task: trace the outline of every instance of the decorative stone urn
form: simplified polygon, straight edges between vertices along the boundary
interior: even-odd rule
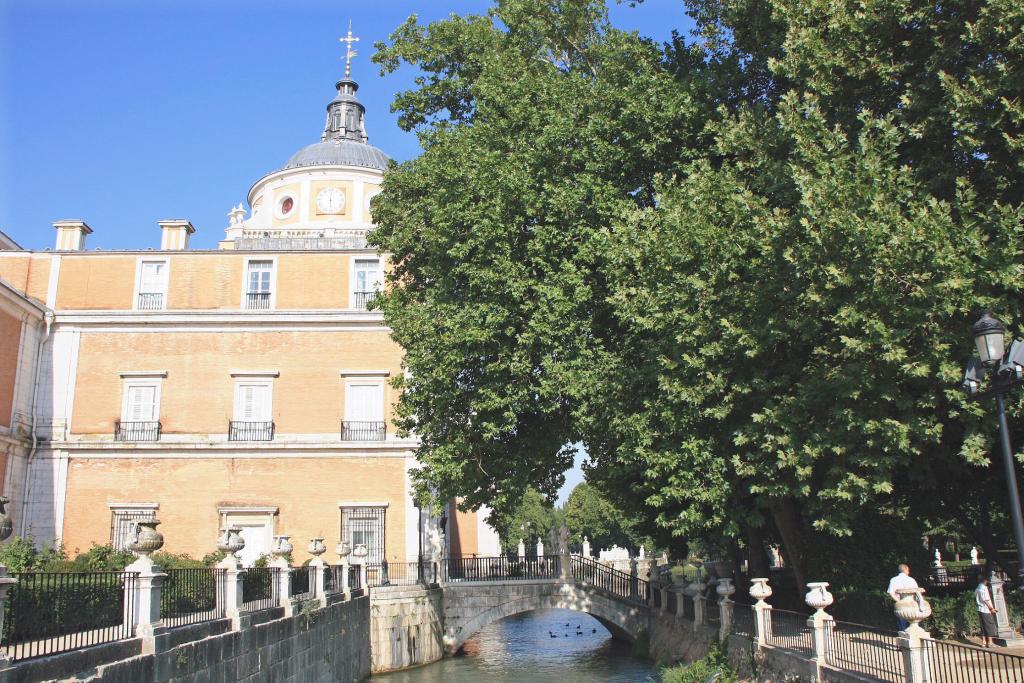
[[[10,537],[13,531],[13,524],[10,516],[6,511],[5,506],[10,503],[10,499],[5,496],[0,496],[0,542]]]
[[[361,564],[365,562],[366,557],[368,556],[368,552],[367,548],[365,544],[357,544],[354,549],[352,554],[355,559],[357,563]]]
[[[342,541],[335,547],[335,552],[339,557],[343,563],[347,562],[348,555],[351,555],[352,551],[350,543],[346,541]]]
[[[311,538],[307,551],[315,557],[318,557],[327,551],[324,543],[324,539],[321,537]]]
[[[903,588],[896,591],[900,597],[895,604],[894,609],[895,615],[911,624],[910,629],[920,629],[919,622],[931,616],[932,612],[930,605],[924,597],[925,590],[921,588]]]
[[[766,578],[752,578],[749,593],[751,597],[757,600],[758,604],[761,604],[774,593],[768,583],[770,579]]]
[[[723,601],[727,600],[736,592],[736,588],[732,583],[732,578],[724,577],[718,579],[716,590],[716,592]]]
[[[809,590],[805,596],[805,603],[809,606],[817,610],[818,613],[823,613],[825,608],[829,607],[834,601],[833,595],[827,589],[829,582],[812,582],[807,584]]]
[[[237,559],[237,555],[245,546],[245,540],[240,536],[241,529],[238,527],[230,527],[223,530],[223,534],[218,541],[217,546],[218,550],[230,556],[235,556]]]
[[[164,537],[156,528],[160,523],[157,519],[145,520],[136,522],[135,530],[132,538],[127,548],[143,557],[147,557],[164,546]]]
[[[284,557],[293,551],[293,546],[290,541],[290,535],[277,535],[272,548],[271,553],[274,557]]]

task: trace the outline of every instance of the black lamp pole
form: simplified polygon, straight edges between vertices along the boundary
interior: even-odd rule
[[[982,365],[993,372],[992,390],[981,394],[977,393],[984,371],[979,371],[973,363],[969,365],[965,379],[965,385],[970,393],[978,398],[990,394],[995,395],[1005,476],[1009,497],[1010,513],[1018,560],[1018,587],[1024,590],[1024,517],[1022,513],[1015,465],[1005,410],[1005,396],[1015,385],[1019,384],[1022,371],[1021,342],[1014,342],[1008,355],[1004,353],[1004,342],[1005,326],[989,313],[985,313],[974,325],[972,329]]]
[[[1005,412],[1004,399],[1004,392],[997,392],[996,398],[1005,474],[1009,494],[1011,518],[1017,553],[1018,565],[1018,587],[1024,588],[1024,516],[1022,516],[1021,506],[1015,466],[1009,435],[1009,430]]]

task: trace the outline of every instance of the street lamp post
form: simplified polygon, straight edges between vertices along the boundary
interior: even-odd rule
[[[1024,589],[1024,517],[1022,513],[1014,459],[1009,436],[1009,429],[1005,412],[1005,395],[1015,386],[1019,385],[1024,374],[1024,342],[1015,340],[1008,353],[1004,353],[1004,340],[1005,328],[999,320],[986,312],[974,325],[972,329],[980,358],[970,360],[966,371],[963,386],[971,397],[977,399],[993,394],[996,400],[1000,440],[1010,504],[1010,512],[1018,559],[1018,586]],[[984,392],[979,391],[986,369],[992,372],[993,378],[990,389]]]

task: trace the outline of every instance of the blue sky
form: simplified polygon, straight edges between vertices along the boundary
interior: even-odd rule
[[[294,151],[319,139],[325,107],[342,72],[340,37],[351,19],[354,33],[361,38],[353,69],[367,113],[369,141],[400,161],[418,154],[416,138],[399,130],[389,108],[395,92],[410,87],[414,74],[408,69],[383,78],[369,60],[374,42],[383,39],[412,13],[427,21],[458,13],[482,13],[491,3],[478,0],[352,2],[241,0],[92,0],[88,3],[50,0],[4,0],[0,5],[0,228],[26,248],[43,249],[54,245],[53,220],[81,217],[94,229],[88,248],[133,249],[159,246],[158,219],[187,218],[197,227],[192,248],[215,248],[227,223],[226,213],[263,174],[279,168]],[[664,42],[675,28],[685,33],[691,25],[679,0],[648,0],[637,7],[610,2],[613,24]],[[578,466],[571,471],[561,499],[581,480]]]

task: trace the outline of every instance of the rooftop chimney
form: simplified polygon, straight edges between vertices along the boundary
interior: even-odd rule
[[[85,240],[87,235],[93,232],[91,228],[82,220],[69,219],[54,222],[53,224],[57,231],[56,245],[55,249],[59,251],[80,251],[85,249]]]
[[[190,221],[182,219],[169,219],[167,220],[158,221],[162,231],[161,250],[183,250],[188,248],[189,236],[196,231]]]

